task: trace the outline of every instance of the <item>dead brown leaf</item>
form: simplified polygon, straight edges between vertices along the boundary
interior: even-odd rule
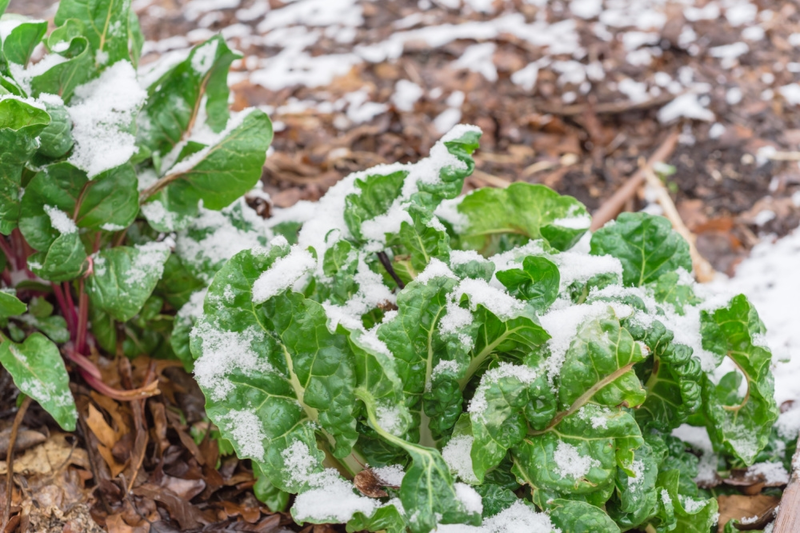
[[[732,519],[738,519],[751,518],[755,516],[761,517],[767,515],[771,516],[773,511],[780,504],[780,498],[774,496],[762,495],[747,496],[745,495],[731,495],[727,496],[723,495],[718,497],[719,509],[720,517],[719,515],[718,531],[722,533],[727,522]]]

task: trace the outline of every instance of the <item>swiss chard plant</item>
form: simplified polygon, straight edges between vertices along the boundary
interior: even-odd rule
[[[260,243],[257,229],[265,224],[245,205],[243,197],[259,180],[272,135],[271,120],[262,112],[252,108],[234,114],[229,111],[228,69],[241,55],[231,50],[218,35],[172,61],[141,69],[138,63],[144,40],[129,2],[63,0],[55,16],[55,28],[47,35],[48,22],[7,14],[0,19],[0,263],[2,270],[0,364],[9,372],[20,391],[39,403],[65,430],[75,429],[77,415],[64,358],[84,381],[102,393],[123,400],[158,393],[154,386],[132,391],[115,389],[104,383],[92,355],[99,351],[109,355],[172,357],[189,354],[180,342],[182,321],[173,317],[196,290],[204,287],[219,262],[239,250],[227,249],[208,259],[191,246],[193,237],[208,231],[203,221],[224,221],[231,230],[254,234],[249,245]],[[0,0],[0,15],[9,1]]]
[[[576,531],[710,532],[717,520],[716,483],[733,470],[764,462],[782,469],[789,451],[773,427],[777,414],[763,325],[745,296],[714,298],[692,281],[688,246],[664,218],[628,213],[590,236],[588,211],[578,202],[540,185],[520,183],[460,196],[481,133],[476,127],[456,126],[418,163],[381,166],[346,177],[315,204],[304,202],[264,220],[246,201],[263,195],[257,185],[273,132],[268,117],[257,109],[229,112],[228,69],[240,56],[218,35],[180,56],[149,66],[138,66],[143,38],[128,2],[61,0],[50,34],[45,22],[7,15],[0,19],[0,239],[2,269],[0,362],[22,392],[37,401],[64,429],[74,429],[77,415],[66,370],[100,392],[123,401],[158,393],[153,386],[121,391],[104,383],[95,356],[178,358],[195,376],[205,396],[216,439],[250,461],[257,476],[256,494],[274,512],[289,509],[298,523],[347,523],[347,531],[427,532]],[[708,449],[678,439],[690,428],[708,432]]]
[[[772,430],[778,415],[763,324],[745,296],[714,297],[692,281],[689,247],[664,218],[628,212],[590,236],[590,217],[581,203],[538,184],[514,183],[506,189],[482,189],[459,197],[481,134],[477,128],[459,125],[434,146],[429,157],[413,164],[381,166],[344,178],[316,204],[305,203],[276,214],[272,240],[238,253],[220,267],[205,290],[183,315],[196,377],[207,398],[207,413],[240,457],[249,458],[260,477],[256,492],[272,509],[286,509],[293,493],[292,514],[299,523],[346,522],[348,531],[477,531],[710,532],[719,518],[714,486],[733,469],[764,463],[781,470],[787,465],[786,446]],[[681,426],[708,432],[709,448],[682,442],[672,431]]]

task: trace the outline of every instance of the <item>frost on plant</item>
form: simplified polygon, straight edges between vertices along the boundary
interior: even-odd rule
[[[458,125],[432,148],[430,156],[416,163],[385,165],[350,175],[337,184],[318,202],[278,211],[268,225],[269,242],[237,252],[214,275],[190,336],[191,353],[213,418],[241,456],[251,458],[273,490],[299,494],[291,511],[298,522],[346,522],[351,530],[504,532],[512,517],[536,531],[670,530],[677,522],[692,522],[702,532],[716,524],[717,501],[695,483],[699,465],[671,432],[683,423],[704,426],[714,443],[714,452],[730,466],[760,464],[775,438],[771,427],[777,417],[769,371],[770,351],[759,342],[764,328],[745,296],[707,298],[691,278],[688,246],[664,219],[640,213],[622,215],[617,222],[589,235],[589,215],[580,203],[540,185],[516,183],[505,189],[482,189],[460,197],[464,178],[472,171],[480,130]],[[244,410],[258,418],[262,437],[255,450],[252,430],[242,439],[224,424],[230,414]],[[384,484],[385,498],[368,498],[350,482],[367,465]],[[264,339],[239,350],[240,339],[257,331]],[[278,231],[292,220],[297,232]],[[380,476],[389,467],[402,475]]]

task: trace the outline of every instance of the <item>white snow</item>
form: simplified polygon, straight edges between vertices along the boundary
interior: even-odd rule
[[[474,473],[472,465],[472,460],[470,455],[473,443],[473,437],[470,435],[461,435],[452,438],[442,450],[442,456],[452,472],[460,479],[468,483],[477,483],[478,481]]]
[[[493,61],[493,57],[496,47],[493,42],[476,44],[468,47],[460,57],[453,64],[454,68],[466,69],[481,74],[490,82],[496,82],[498,78],[497,70]]]
[[[320,522],[334,521],[344,523],[351,519],[354,513],[361,512],[368,516],[380,505],[380,501],[356,494],[352,484],[340,477],[335,469],[327,468],[320,472],[314,472],[316,462],[307,445],[300,441],[296,441],[283,452],[284,466],[296,483],[306,483],[311,489],[297,495],[293,508],[293,515],[298,522],[313,520]]]
[[[556,465],[555,471],[563,477],[570,477],[576,480],[585,476],[594,467],[600,467],[600,462],[591,457],[581,455],[578,449],[574,446],[560,440],[554,453],[554,458]]]
[[[698,95],[692,93],[688,93],[679,96],[659,110],[658,115],[659,121],[664,124],[672,122],[680,118],[694,119],[709,122],[715,119],[714,113],[702,105],[698,100]]]
[[[68,162],[87,172],[88,177],[92,178],[104,171],[126,163],[136,151],[135,136],[128,132],[136,114],[147,97],[147,93],[138,84],[135,71],[128,61],[119,61],[104,71],[98,78],[76,88],[73,102],[67,109],[73,124],[72,134],[75,141],[75,146]]]
[[[236,444],[241,456],[253,458],[260,461],[264,461],[264,443],[267,439],[262,427],[262,423],[256,412],[251,409],[231,409],[219,420],[220,424],[225,428],[230,435],[234,443]]]
[[[481,526],[472,526],[459,524],[445,525],[439,525],[434,533],[517,533],[521,532],[530,533],[562,533],[560,529],[553,526],[549,516],[545,513],[536,512],[532,507],[518,500],[509,507],[494,516],[486,519]]]
[[[287,256],[278,258],[267,271],[263,272],[255,282],[252,289],[252,301],[257,304],[262,303],[283,291],[291,287],[316,267],[316,260],[310,252],[295,245]]]
[[[402,466],[398,465],[383,466],[385,467],[372,468],[373,473],[387,486],[399,487],[400,486],[405,475],[405,473]]]
[[[71,218],[63,211],[55,207],[48,205],[44,205],[43,208],[48,216],[49,216],[52,227],[57,230],[60,234],[64,235],[73,233],[77,231],[77,227]]]
[[[781,94],[788,104],[793,105],[800,105],[800,84],[796,83],[792,83],[783,86],[778,89],[778,92]]]
[[[417,84],[407,80],[401,79],[395,85],[395,91],[392,97],[392,102],[399,111],[410,112],[414,110],[414,104],[423,96],[423,89]]]
[[[481,496],[470,486],[459,482],[455,482],[454,487],[457,499],[461,502],[468,513],[480,515],[483,511],[483,505]]]

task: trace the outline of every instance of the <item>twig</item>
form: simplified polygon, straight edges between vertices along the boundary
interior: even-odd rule
[[[391,262],[384,251],[376,253],[381,263],[392,278],[401,290],[405,288],[405,285],[394,270],[392,266]]]
[[[19,408],[16,414],[9,439],[9,446],[6,458],[7,475],[6,476],[6,498],[4,514],[2,525],[0,531],[5,531],[7,525],[10,518],[13,490],[12,486],[13,480],[13,468],[14,448],[20,426],[27,410],[31,402],[31,398],[26,396]]]
[[[655,174],[651,167],[645,165],[643,168],[647,185],[653,189],[656,195],[656,200],[661,206],[667,219],[672,223],[674,229],[688,242],[694,271],[697,281],[704,283],[713,280],[716,274],[715,270],[711,265],[698,251],[696,247],[696,237],[685,225],[679,213],[666,188],[662,182]]]
[[[800,151],[791,151],[787,152],[781,152],[765,153],[764,155],[767,159],[775,161],[800,161]]]
[[[774,524],[773,533],[794,533],[800,530],[800,439],[798,439],[798,446],[792,460],[792,474],[789,483],[782,496],[777,517]]]
[[[500,188],[506,188],[512,183],[500,177],[475,169],[473,172],[472,176],[493,187]]]
[[[645,180],[645,168],[651,168],[655,163],[665,161],[672,153],[676,147],[679,134],[677,130],[673,130],[670,134],[648,160],[645,166],[641,168],[629,178],[627,182],[608,199],[600,207],[593,215],[591,230],[594,231],[600,228],[615,217],[622,210],[625,203],[639,188]]]

